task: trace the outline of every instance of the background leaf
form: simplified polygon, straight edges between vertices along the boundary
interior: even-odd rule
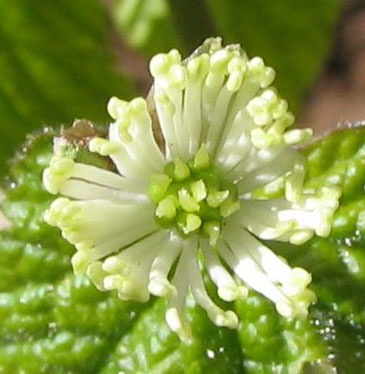
[[[356,176],[362,173],[365,157],[365,127],[335,133],[307,147],[308,165],[307,187],[332,184],[343,188],[342,206],[337,212],[331,237],[327,239],[316,238],[302,248],[280,243],[269,243],[293,265],[303,266],[313,273],[313,286],[320,301],[312,308],[309,320],[286,320],[279,316],[270,302],[253,292],[247,300],[238,302],[233,306],[241,321],[238,331],[215,327],[199,307],[189,306],[188,315],[193,327],[193,340],[191,345],[184,345],[167,327],[164,320],[165,300],[157,300],[143,305],[120,301],[114,293],[103,293],[96,290],[86,278],[73,276],[69,258],[75,249],[62,239],[58,231],[43,223],[42,214],[53,198],[44,191],[41,184],[41,171],[48,164],[52,151],[52,135],[49,131],[39,136],[31,136],[18,155],[11,169],[6,199],[1,208],[14,225],[10,229],[0,232],[0,271],[3,276],[0,282],[0,369],[5,372],[70,373],[90,372],[97,373],[205,373],[236,373],[263,374],[268,372],[298,374],[306,367],[327,372],[335,365],[343,374],[361,372],[365,367],[365,312],[364,232],[361,222],[364,180]],[[349,206],[353,212],[347,220]],[[335,149],[337,158],[333,157]]]
[[[155,8],[149,0],[117,0],[114,5],[115,14],[114,19],[123,37],[135,48],[143,52],[149,57],[156,53],[177,47],[186,57],[208,36],[222,36],[225,44],[240,43],[250,56],[264,56],[267,64],[273,67],[277,72],[276,84],[294,111],[298,112],[304,96],[315,80],[327,56],[334,27],[341,4],[341,0],[291,2],[280,0],[273,2],[250,0],[232,0],[228,3],[224,0],[158,0]],[[143,27],[143,32],[138,31]]]
[[[134,48],[144,51],[148,56],[171,49],[173,47],[178,48],[182,46],[182,42],[179,37],[178,32],[171,13],[168,0],[156,0],[152,2],[144,0],[115,0],[111,7],[111,15],[115,23],[120,29],[125,40],[129,42]]]
[[[264,56],[266,63],[274,68],[277,72],[276,85],[294,110],[298,110],[299,105],[306,91],[313,83],[327,55],[331,35],[341,2],[337,0],[322,1],[310,0],[302,2],[290,2],[281,0],[273,2],[258,2],[254,0],[231,0],[229,7],[224,0],[206,0],[205,2],[218,28],[219,34],[225,36],[226,42],[233,43],[239,42],[250,55]]]
[[[24,142],[25,134],[46,124],[58,126],[62,123],[71,124],[75,118],[86,118],[102,123],[107,120],[105,106],[109,97],[116,94],[130,99],[134,91],[127,79],[116,72],[109,40],[107,15],[106,11],[98,0],[62,0],[55,3],[47,1],[11,0],[1,0],[0,5],[0,12],[2,19],[0,26],[0,111],[1,115],[0,140],[0,171],[4,171],[4,160],[9,158],[15,147]]]
[[[335,215],[333,228],[329,239],[315,238],[300,251],[293,253],[292,248],[288,247],[281,252],[286,258],[290,258],[294,264],[310,270],[313,276],[313,287],[320,302],[313,309],[313,320],[318,332],[328,344],[328,351],[333,360],[341,373],[348,373],[361,372],[365,370],[365,239],[365,230],[362,219],[365,209],[365,196],[364,192],[365,178],[365,126],[337,131],[308,147],[305,152],[308,158],[307,187],[319,187],[325,185],[332,185],[339,186],[342,191],[340,206]]]

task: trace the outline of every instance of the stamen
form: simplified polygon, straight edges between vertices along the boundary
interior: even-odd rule
[[[204,285],[199,267],[198,260],[198,253],[197,242],[194,246],[193,244],[190,249],[192,251],[192,255],[189,258],[189,279],[191,290],[196,300],[200,306],[206,310],[209,317],[217,326],[225,326],[234,329],[238,327],[238,318],[234,312],[230,311],[224,311],[217,306],[211,299],[207,293]]]
[[[182,249],[182,245],[180,240],[170,237],[161,250],[158,256],[154,260],[151,267],[150,274],[150,278],[149,282],[148,287],[150,293],[156,296],[172,297],[176,297],[177,293],[176,288],[172,285],[168,279],[168,275],[174,263],[180,254]]]
[[[204,258],[206,262],[206,266],[209,274],[212,280],[216,285],[218,289],[218,294],[221,299],[230,302],[240,298],[242,299],[247,297],[248,291],[246,287],[242,286],[238,286],[237,284],[229,273],[220,262],[214,250],[208,246],[205,241],[200,241],[201,247],[204,254]]]
[[[184,317],[183,309],[184,309],[189,283],[187,275],[189,271],[188,260],[190,254],[189,251],[188,241],[184,241],[183,247],[179,261],[177,265],[175,273],[171,283],[173,287],[177,290],[177,294],[172,296],[168,303],[165,319],[172,331],[176,332],[181,340],[187,343],[191,342],[191,327],[187,320]]]

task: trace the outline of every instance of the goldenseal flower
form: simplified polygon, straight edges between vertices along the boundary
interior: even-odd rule
[[[309,306],[316,298],[308,287],[312,276],[303,268],[292,268],[261,241],[266,240],[284,241],[299,245],[316,235],[326,237],[330,232],[333,213],[338,205],[339,191],[326,186],[316,191],[303,189],[305,159],[292,147],[311,139],[311,130],[288,129],[294,120],[286,102],[271,85],[274,79],[274,69],[265,66],[261,57],[248,58],[238,45],[222,46],[220,37],[207,40],[191,57],[183,62],[177,50],[154,56],[149,64],[154,83],[148,99],[137,98],[129,102],[113,97],[109,102],[107,109],[114,121],[110,124],[107,138],[92,136],[86,144],[90,152],[110,158],[114,171],[77,161],[71,152],[61,152],[58,143],[53,157],[43,176],[44,185],[50,193],[63,195],[53,202],[44,217],[48,223],[61,229],[63,237],[77,248],[71,262],[76,274],[86,274],[100,290],[116,290],[120,298],[145,302],[153,295],[167,298],[166,322],[183,340],[188,342],[191,331],[183,311],[189,293],[216,325],[236,328],[239,322],[235,312],[222,310],[208,294],[202,273],[208,274],[222,300],[229,302],[247,296],[249,290],[255,290],[273,302],[280,315],[288,318],[305,317]],[[155,126],[159,128],[164,141],[156,142]],[[276,191],[280,196],[274,198],[264,197]]]

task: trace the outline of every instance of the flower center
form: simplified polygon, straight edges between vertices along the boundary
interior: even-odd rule
[[[173,229],[182,237],[198,233],[208,238],[211,245],[215,244],[220,235],[223,219],[231,215],[241,207],[238,197],[238,191],[235,185],[220,178],[215,168],[212,164],[209,155],[203,145],[198,151],[193,159],[186,163],[177,158],[165,166],[164,174],[152,175],[149,191],[150,198],[156,204],[155,215],[156,222],[162,227]]]

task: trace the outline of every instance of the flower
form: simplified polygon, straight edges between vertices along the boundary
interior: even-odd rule
[[[87,143],[89,152],[112,159],[113,170],[78,161],[72,152],[62,152],[62,147],[56,141],[55,153],[43,176],[44,186],[50,193],[63,195],[53,202],[45,214],[45,219],[50,225],[59,227],[64,238],[77,247],[71,261],[76,274],[86,274],[100,290],[116,290],[120,298],[145,302],[153,295],[168,298],[166,321],[182,340],[189,341],[190,328],[184,312],[187,295],[191,294],[216,325],[236,328],[239,322],[235,312],[222,310],[208,294],[201,272],[206,272],[217,289],[218,297],[227,302],[246,297],[249,289],[257,291],[273,302],[278,312],[286,318],[305,317],[309,306],[316,298],[308,287],[312,276],[303,268],[292,268],[261,241],[272,240],[303,244],[315,234],[324,237],[330,232],[333,213],[338,206],[339,191],[327,186],[315,191],[304,189],[305,159],[293,146],[311,139],[311,130],[287,129],[294,121],[287,104],[271,85],[275,75],[273,69],[265,66],[261,58],[248,58],[238,45],[222,47],[220,38],[211,38],[184,62],[176,50],[154,56],[149,65],[155,83],[147,100],[140,98],[127,102],[114,97],[109,101],[108,111],[114,120],[110,125],[107,138],[92,135]],[[164,138],[157,143],[156,126]]]

